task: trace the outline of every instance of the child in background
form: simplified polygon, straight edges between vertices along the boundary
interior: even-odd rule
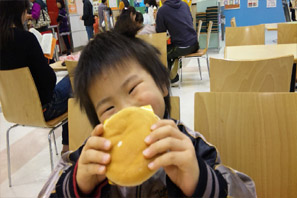
[[[83,49],[75,74],[75,84],[76,96],[94,128],[90,136],[82,147],[69,155],[65,162],[64,170],[59,179],[51,197],[133,197],[137,196],[144,197],[183,197],[187,196],[196,197],[256,197],[254,182],[246,175],[222,165],[216,148],[208,143],[201,134],[188,129],[179,121],[169,119],[170,103],[169,96],[170,90],[169,75],[166,69],[158,57],[158,50],[145,42],[134,37],[127,37],[112,31],[99,34]],[[111,116],[122,109],[131,106],[143,106],[151,105],[154,111],[161,119],[151,127],[152,133],[144,139],[148,146],[143,152],[144,157],[148,159],[156,158],[147,167],[152,170],[159,170],[152,177],[139,186],[131,187],[125,187],[109,184],[105,175],[107,165],[112,161],[112,157],[107,153],[111,148],[110,141],[102,137],[104,131],[102,123]]]
[[[139,35],[147,34],[156,33],[155,25],[146,24],[144,25],[143,23],[144,19],[142,13],[138,12],[136,12],[135,22],[138,28],[139,26],[140,30],[136,33]]]
[[[136,25],[135,21],[136,15],[136,10],[134,7],[130,6],[131,7],[125,8],[123,9],[121,13],[117,18],[114,30],[119,33],[130,37],[134,37],[140,28]]]
[[[99,19],[97,14],[94,14],[94,18],[95,22],[93,25],[94,33],[94,35],[98,34],[100,32],[99,25]]]
[[[57,20],[59,28],[59,33],[61,37],[62,37],[67,51],[66,52],[67,55],[70,55],[71,53],[71,48],[68,36],[70,35],[70,31],[68,21],[67,13],[65,9],[65,7],[64,0],[56,0],[57,7],[59,8],[59,14]]]

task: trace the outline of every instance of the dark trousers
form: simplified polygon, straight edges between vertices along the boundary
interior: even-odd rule
[[[88,39],[89,41],[92,37],[93,39],[93,26],[85,26],[86,28],[87,33],[88,37]]]
[[[67,53],[70,52],[71,48],[70,43],[68,37],[68,35],[63,35],[62,37],[67,50]]]
[[[56,85],[54,91],[53,96],[51,101],[43,106],[44,112],[44,116],[46,121],[51,120],[63,114],[63,113],[67,112],[68,108],[68,99],[73,96],[72,95],[72,88],[70,83],[69,76],[66,76]],[[64,145],[68,145],[69,140],[68,135],[68,122],[62,125],[62,144]]]
[[[196,52],[199,48],[199,44],[197,41],[197,43],[191,46],[184,48],[185,47],[181,47],[183,48],[172,45],[174,44],[167,45],[167,61],[169,70],[171,70],[173,62],[179,57],[183,56]]]

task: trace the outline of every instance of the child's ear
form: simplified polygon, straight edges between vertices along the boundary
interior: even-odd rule
[[[169,93],[168,94],[168,89],[166,85],[163,85],[162,88],[162,90],[161,90],[163,94],[163,97],[166,97]]]

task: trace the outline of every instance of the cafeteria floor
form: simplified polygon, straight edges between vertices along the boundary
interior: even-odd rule
[[[4,119],[2,111],[0,114],[0,197],[36,197],[49,176],[51,170],[50,165],[48,142],[47,139],[48,129],[44,129],[20,126],[14,129],[10,132],[11,163],[12,171],[12,187],[8,187],[7,165],[6,144],[6,130],[13,124],[8,122]],[[180,97],[181,113],[181,120],[189,127],[193,129],[193,118],[194,112],[193,108],[194,102],[194,92],[209,92],[209,78],[205,59],[201,58],[202,76],[202,81],[200,78],[197,66],[197,60],[194,58],[187,60],[183,60],[183,81],[180,88],[176,87],[172,87],[171,90],[172,95]],[[224,54],[224,41],[220,50],[212,49],[209,50],[209,57],[223,58]],[[266,44],[275,44],[276,40],[276,32],[272,31],[270,32],[266,32]],[[58,150],[59,154],[62,148],[61,141],[61,127],[55,131]],[[68,72],[57,72],[58,79],[64,77]],[[60,155],[54,155],[54,163],[58,162]]]

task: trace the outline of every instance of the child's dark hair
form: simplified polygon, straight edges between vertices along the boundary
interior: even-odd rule
[[[135,22],[142,24],[143,24],[144,19],[142,13],[138,12],[136,12]]]
[[[126,63],[130,60],[139,62],[137,63],[150,74],[161,91],[165,91],[166,87],[169,93],[170,89],[169,74],[165,66],[161,62],[158,56],[160,53],[157,49],[140,39],[136,38],[127,37],[114,31],[109,31],[97,35],[84,49],[80,57],[77,67],[75,71],[74,86],[75,95],[79,102],[83,111],[84,109],[93,127],[100,123],[96,113],[94,105],[93,105],[88,92],[92,84],[97,77],[116,69],[121,69],[124,67],[130,67]],[[170,113],[170,105],[169,94],[164,99],[167,113]]]
[[[61,9],[66,7],[65,6],[64,0],[56,0],[56,2],[61,4]]]
[[[114,28],[115,31],[121,34],[123,34],[129,37],[134,37],[136,34],[140,29],[136,24],[131,18],[131,14],[134,15],[136,14],[136,10],[134,7],[130,6],[128,8],[124,8],[121,13],[117,18],[117,21]]]

